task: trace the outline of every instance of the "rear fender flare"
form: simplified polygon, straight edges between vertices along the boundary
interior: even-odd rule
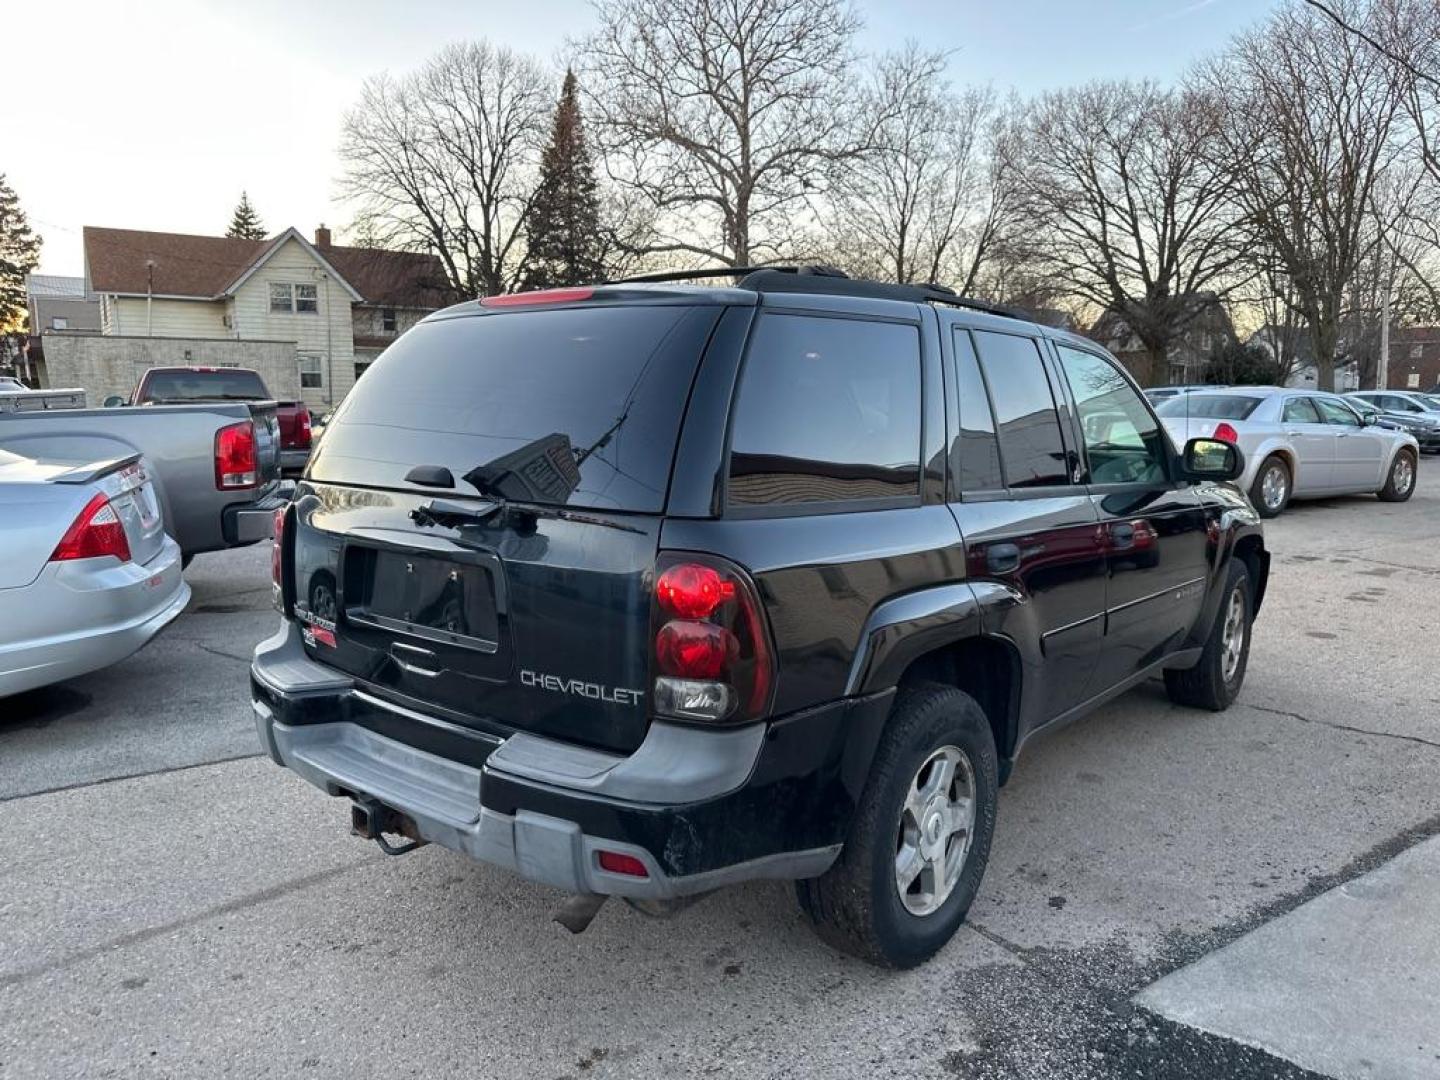
[[[847,697],[893,688],[911,663],[924,654],[966,638],[982,636],[980,604],[969,582],[952,582],[911,592],[882,602],[872,610],[863,627],[850,669],[845,691]]]

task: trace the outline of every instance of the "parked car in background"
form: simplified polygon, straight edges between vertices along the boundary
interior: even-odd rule
[[[1357,401],[1363,401],[1389,415],[1407,416],[1430,423],[1440,429],[1440,400],[1421,392],[1389,390],[1368,391],[1354,391],[1344,396]]]
[[[0,386],[0,413],[30,412],[63,409],[85,408],[87,403],[84,388],[34,389],[26,387],[17,380],[5,380]]]
[[[133,391],[128,403],[133,406],[228,401],[275,402],[280,438],[280,462],[282,475],[300,475],[312,451],[312,418],[308,408],[303,401],[280,401],[270,394],[258,372],[250,369],[223,367],[156,367],[144,372]]]
[[[659,913],[718,886],[758,878],[795,879],[800,906],[826,941],[881,965],[914,966],[954,935],[981,884],[997,811],[997,793],[1026,741],[1157,675],[1178,704],[1220,711],[1238,694],[1270,564],[1256,512],[1233,485],[1241,457],[1232,445],[1201,438],[1178,451],[1123,368],[1096,343],[937,289],[853,280],[833,272],[760,270],[728,289],[638,282],[484,298],[431,316],[388,348],[338,407],[292,504],[280,515],[272,570],[283,624],[256,652],[250,684],[259,737],[271,758],[332,795],[350,798],[352,829],[398,853],[389,837],[435,842],[575,894],[566,925],[583,926],[604,896],[622,896]]]
[[[1413,494],[1419,450],[1416,438],[1404,432],[1366,422],[1343,396],[1308,390],[1267,387],[1237,387],[1189,392],[1162,402],[1156,411],[1177,442],[1197,437],[1217,438],[1237,445],[1245,454],[1245,469],[1239,482],[1263,517],[1275,517],[1295,498],[1301,499],[1372,492],[1384,501],[1405,501]]]
[[[1399,430],[1414,436],[1421,454],[1440,452],[1440,415],[1432,417],[1426,414],[1403,411],[1390,412],[1375,404],[1371,400],[1351,394],[1347,396],[1366,423]]]
[[[1206,384],[1191,384],[1148,388],[1143,390],[1144,395],[1154,404],[1155,404],[1191,390],[1211,388]]]
[[[0,449],[42,461],[80,463],[144,456],[168,533],[177,541],[187,562],[197,553],[254,543],[271,536],[274,510],[284,504],[289,487],[280,480],[278,424],[275,405],[269,402],[234,401],[128,409],[86,409],[0,415]]]
[[[0,537],[5,555],[0,561],[0,698],[109,666],[139,649],[183,610],[191,593],[181,574],[181,549],[165,532],[158,498],[147,464],[135,453],[81,464],[47,461],[0,449]]]

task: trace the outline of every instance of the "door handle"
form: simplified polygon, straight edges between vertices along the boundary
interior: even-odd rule
[[[1287,430],[1285,433],[1286,437],[1295,438],[1301,436],[1302,433],[1298,431]]]
[[[986,553],[986,566],[989,571],[996,574],[1002,574],[1011,573],[1018,569],[1021,561],[1021,548],[1015,543],[998,543],[988,546]]]

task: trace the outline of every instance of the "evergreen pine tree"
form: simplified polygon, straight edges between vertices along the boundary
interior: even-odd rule
[[[529,216],[527,231],[530,268],[525,282],[531,289],[591,283],[604,278],[603,243],[600,228],[599,200],[593,166],[583,134],[576,79],[572,71],[567,71],[555,115],[550,142],[543,153],[539,180]]]
[[[231,222],[226,232],[226,237],[253,240],[266,240],[267,234],[262,222],[248,199],[248,194],[242,190],[241,198],[233,213]]]
[[[28,312],[25,278],[38,264],[41,241],[31,230],[16,193],[8,184],[4,175],[0,173],[0,333],[11,333],[22,328]]]

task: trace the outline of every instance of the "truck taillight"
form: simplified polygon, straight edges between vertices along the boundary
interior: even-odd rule
[[[122,562],[131,561],[131,553],[122,522],[104,494],[96,494],[86,505],[66,531],[50,557],[51,562],[114,556]]]
[[[741,569],[712,556],[671,553],[659,556],[652,609],[654,688],[654,712],[661,716],[717,722],[746,722],[766,715],[770,703],[774,665],[765,619],[752,583]]]
[[[301,408],[296,416],[295,439],[295,447],[299,449],[309,449],[312,444],[312,418],[308,408]]]
[[[252,421],[245,421],[221,428],[216,432],[214,446],[215,481],[217,489],[226,490],[249,488],[256,486],[258,473],[255,432]]]

